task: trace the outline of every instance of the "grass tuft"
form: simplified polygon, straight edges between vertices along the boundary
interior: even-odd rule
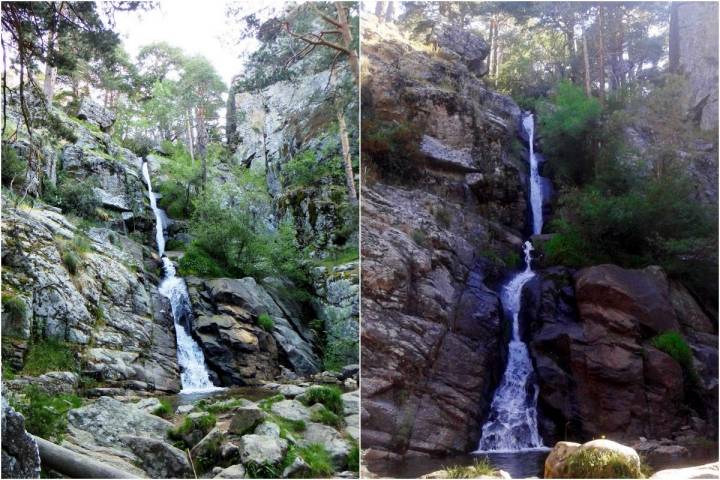
[[[314,386],[307,389],[307,390],[302,396],[302,401],[308,406],[318,403],[322,404],[331,412],[337,415],[343,415],[343,404],[341,396],[342,392],[337,386]]]
[[[473,478],[488,475],[492,475],[497,472],[490,463],[488,459],[483,458],[481,459],[475,459],[473,465],[467,466],[458,466],[444,467],[444,469],[447,474],[447,478],[455,479],[464,478]]]
[[[640,468],[620,453],[606,450],[594,449],[581,449],[574,453],[567,459],[566,468],[566,473],[569,478],[644,478]]]

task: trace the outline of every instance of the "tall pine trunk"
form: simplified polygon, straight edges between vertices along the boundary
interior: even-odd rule
[[[352,46],[353,39],[352,36],[346,10],[342,2],[336,2],[335,4],[338,17],[338,22],[341,26],[339,27],[340,29],[343,41],[343,46],[348,50],[348,59],[356,85],[359,84],[359,63],[357,53]]]
[[[585,75],[585,88],[586,96],[589,97],[591,96],[591,76],[589,60],[588,49],[588,45],[586,31],[584,27],[582,27],[583,56]]]
[[[604,23],[605,8],[601,5],[599,8],[599,27],[598,31],[599,53],[599,66],[600,96],[601,103],[605,104],[605,54],[606,56],[604,41]]]
[[[336,111],[342,148],[345,171],[348,190],[348,196],[351,204],[357,204],[357,193],[354,181],[354,175],[350,151],[348,133],[343,111],[338,105]]]

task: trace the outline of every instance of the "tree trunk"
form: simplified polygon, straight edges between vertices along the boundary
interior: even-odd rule
[[[488,60],[488,71],[491,76],[494,71],[494,64],[493,53],[495,49],[495,35],[494,33],[496,24],[496,20],[494,16],[491,18],[490,29],[490,35],[489,33],[491,43],[490,48],[490,52]]]
[[[386,22],[390,22],[393,20],[394,10],[394,3],[395,2],[391,1],[387,3],[387,8],[385,12],[385,16],[384,17]]]
[[[342,109],[338,107],[336,110],[343,155],[348,192],[348,196],[351,204],[357,204],[357,194],[354,182],[354,175],[348,137],[347,127]]]
[[[599,10],[599,36],[599,66],[600,96],[600,100],[604,105],[605,99],[605,54],[606,56],[604,41],[604,23],[605,7],[600,5]]]
[[[591,76],[589,60],[588,49],[588,45],[586,31],[584,27],[582,27],[583,56],[585,75],[585,91],[587,96],[590,97],[591,95]]]
[[[384,16],[385,6],[386,2],[382,1],[378,1],[376,2],[375,11],[375,15],[382,21]]]
[[[669,47],[669,69],[670,73],[679,73],[680,54],[679,47],[679,42],[678,11],[679,4],[676,2],[672,2],[670,8]]]
[[[202,177],[202,185],[205,186],[207,178],[207,170],[206,149],[208,141],[207,125],[205,121],[204,108],[199,106],[195,108],[196,118],[197,142],[197,151],[201,161]]]
[[[185,114],[185,120],[187,131],[188,146],[191,158],[191,163],[195,164],[194,163],[195,159],[194,158],[194,146],[192,128],[190,119],[191,117],[190,113],[186,111]]]
[[[353,40],[345,8],[341,2],[336,2],[335,4],[338,17],[338,22],[340,25],[340,29],[343,40],[343,45],[348,51],[348,59],[356,85],[359,84],[359,63],[357,53],[352,46]]]
[[[70,478],[135,478],[135,475],[100,462],[88,456],[72,451],[41,438],[33,435],[38,447],[38,451],[43,467],[60,473]]]
[[[43,92],[49,105],[52,105],[54,93],[54,89],[57,73],[57,69],[49,63],[54,51],[57,39],[58,15],[62,13],[63,4],[61,2],[58,14],[54,14],[50,23],[47,43],[45,77],[43,85]]]

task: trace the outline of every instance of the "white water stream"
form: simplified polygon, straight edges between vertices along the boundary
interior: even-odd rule
[[[533,368],[527,346],[522,340],[520,332],[519,317],[521,306],[522,290],[525,284],[535,276],[531,265],[533,248],[530,241],[526,241],[523,248],[525,263],[525,269],[514,276],[504,287],[501,293],[501,301],[507,315],[512,320],[512,337],[508,347],[509,354],[506,368],[502,380],[493,397],[488,418],[482,429],[482,433],[477,452],[509,452],[545,448],[538,430],[537,419],[537,399],[539,391],[533,380]],[[538,162],[534,152],[534,122],[532,114],[527,114],[523,119],[523,126],[529,137],[530,149],[530,197],[534,235],[542,232],[542,205],[543,197],[542,180],[538,171]]]
[[[164,277],[159,287],[160,294],[169,299],[171,306],[177,340],[177,356],[181,371],[181,393],[191,393],[215,390],[220,388],[214,386],[209,376],[202,350],[190,334],[191,307],[187,288],[183,279],[177,276],[175,268],[171,260],[164,256],[165,242],[163,224],[164,212],[157,207],[156,197],[152,188],[147,162],[143,162],[142,169],[143,176],[146,182],[151,206],[156,218],[156,239],[158,250],[163,262]]]

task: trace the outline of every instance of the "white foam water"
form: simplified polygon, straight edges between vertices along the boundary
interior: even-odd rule
[[[524,270],[516,274],[504,287],[501,293],[501,302],[512,324],[512,336],[508,349],[508,361],[500,384],[493,397],[488,418],[482,429],[481,437],[476,453],[489,452],[514,452],[528,450],[546,449],[539,433],[537,419],[537,401],[539,390],[533,379],[534,371],[527,345],[522,340],[520,330],[519,317],[522,304],[522,292],[524,285],[536,275],[532,270],[532,255],[533,247],[530,241],[526,241],[523,246],[525,265]],[[523,119],[523,126],[529,137],[530,149],[530,199],[532,214],[533,234],[541,233],[543,224],[542,213],[543,193],[537,158],[534,151],[534,122],[532,114],[528,113]]]
[[[177,276],[175,268],[171,260],[164,256],[165,242],[163,223],[164,212],[157,207],[156,198],[153,192],[147,162],[143,162],[142,173],[147,185],[150,204],[156,219],[156,239],[158,250],[163,262],[164,277],[159,287],[160,294],[169,299],[173,316],[177,342],[177,356],[181,371],[181,393],[191,393],[209,391],[220,389],[220,387],[215,387],[210,379],[202,350],[192,337],[190,333],[192,312],[187,287],[183,279]]]

